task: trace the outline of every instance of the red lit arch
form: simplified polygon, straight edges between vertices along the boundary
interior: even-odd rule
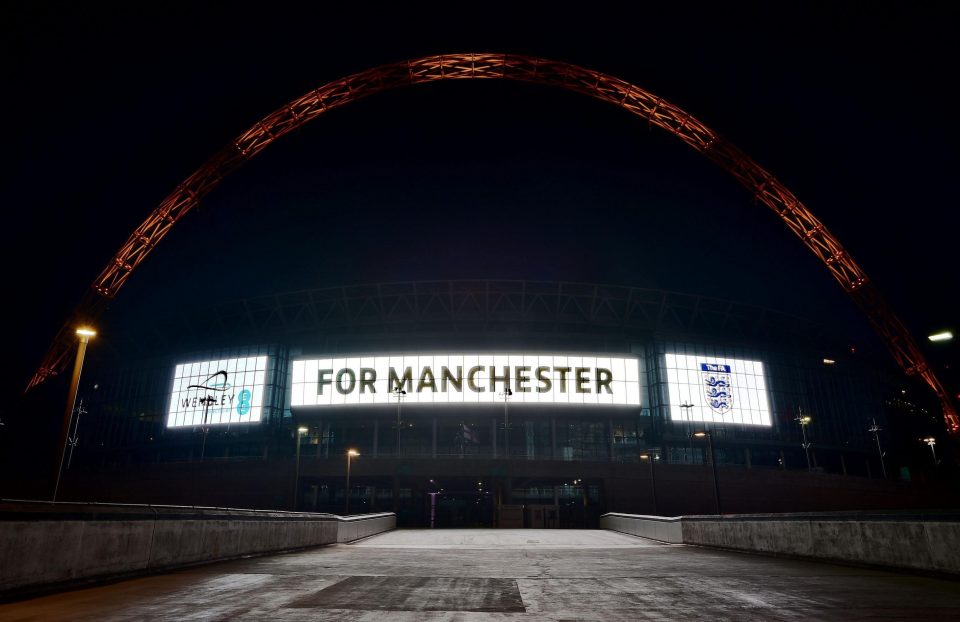
[[[91,289],[55,338],[42,363],[28,385],[29,389],[65,368],[74,344],[73,328],[79,323],[94,320],[103,312],[105,301],[114,297],[132,273],[171,228],[226,176],[281,136],[313,120],[326,111],[390,88],[453,79],[504,79],[554,86],[581,93],[617,105],[664,129],[720,165],[784,221],[791,231],[812,251],[868,317],[901,368],[909,375],[920,375],[940,398],[949,431],[960,432],[960,420],[947,394],[904,325],[890,309],[869,279],[832,233],[782,183],[731,144],[683,110],[649,92],[617,78],[571,64],[518,55],[471,53],[434,56],[380,66],[328,83],[283,106],[255,124],[175,188],[130,236],[93,282]]]

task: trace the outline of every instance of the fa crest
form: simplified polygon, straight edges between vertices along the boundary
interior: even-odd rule
[[[701,363],[700,368],[703,381],[703,389],[707,404],[712,410],[722,415],[730,411],[732,407],[731,367],[727,365]]]

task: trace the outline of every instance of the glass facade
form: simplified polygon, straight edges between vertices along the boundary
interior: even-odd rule
[[[722,346],[686,341],[652,340],[623,347],[620,355],[640,358],[640,407],[508,403],[472,404],[376,404],[345,407],[290,407],[291,357],[286,346],[270,345],[207,351],[174,358],[158,359],[112,371],[97,372],[98,389],[85,388],[80,395],[87,413],[81,422],[78,456],[96,463],[188,461],[199,459],[260,459],[292,455],[299,435],[301,455],[314,459],[339,458],[352,447],[367,458],[482,459],[573,462],[590,461],[637,463],[647,454],[666,464],[700,464],[707,460],[706,443],[690,436],[696,430],[710,430],[718,463],[763,468],[807,468],[798,414],[812,417],[805,431],[812,447],[814,468],[835,472],[848,471],[841,454],[870,452],[870,436],[863,434],[874,417],[882,422],[883,413],[879,377],[853,360],[827,365],[811,352]],[[192,360],[209,360],[266,356],[262,423],[166,427],[175,365]],[[711,380],[734,380],[733,403],[706,416]]]

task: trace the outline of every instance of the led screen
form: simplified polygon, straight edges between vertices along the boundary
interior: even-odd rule
[[[167,427],[174,427],[259,422],[261,419],[267,356],[178,364],[175,369],[167,422]]]
[[[672,421],[713,422],[771,426],[771,416],[763,363],[757,361],[666,353],[666,371],[669,394],[669,407],[670,417]]]
[[[399,385],[405,392],[403,403],[482,403],[503,401],[505,388],[513,392],[507,399],[512,403],[619,405],[640,405],[639,364],[637,359],[596,356],[578,356],[527,354],[433,354],[425,355],[372,356],[299,360],[293,362],[291,407],[363,404],[396,404],[398,397],[391,392]]]

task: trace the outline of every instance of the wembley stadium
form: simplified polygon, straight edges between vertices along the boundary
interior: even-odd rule
[[[942,419],[949,434],[960,430],[952,395],[909,331],[846,248],[784,184],[724,138],[676,105],[622,79],[561,61],[512,54],[466,53],[432,56],[381,65],[327,83],[275,110],[226,145],[167,194],[108,260],[54,338],[27,385],[28,393],[52,379],[63,382],[71,361],[75,361],[59,441],[53,500],[61,486],[70,499],[342,512],[393,510],[401,525],[592,526],[603,511],[676,514],[949,506],[956,493],[910,484],[926,476],[917,468],[915,432]],[[772,309],[669,291],[575,282],[500,280],[408,281],[292,291],[211,304],[210,284],[229,272],[224,254],[213,257],[205,243],[193,244],[196,286],[187,285],[188,264],[166,271],[167,284],[189,297],[167,296],[163,304],[184,304],[176,313],[127,313],[128,329],[99,323],[131,276],[178,222],[229,175],[281,137],[342,106],[388,89],[455,80],[498,80],[558,88],[614,105],[677,138],[718,165],[787,226],[868,320],[893,360],[858,351],[822,325]],[[109,333],[81,376],[86,345],[98,325]],[[281,276],[272,266],[259,267],[257,293]],[[914,418],[908,434],[894,429],[896,412]],[[148,288],[140,292],[142,305],[162,304]],[[892,442],[912,444],[907,451],[886,453]],[[234,218],[246,238],[251,224]],[[554,278],[574,278],[568,266]],[[193,235],[219,238],[201,227]],[[904,373],[892,381],[893,363]]]
[[[77,435],[93,440],[71,449],[65,489],[73,498],[215,505],[337,512],[396,510],[402,524],[447,526],[492,525],[590,526],[606,510],[664,514],[881,506],[894,486],[901,498],[912,493],[903,485],[887,482],[871,426],[883,427],[891,390],[885,371],[866,364],[816,323],[773,310],[675,292],[582,283],[476,280],[370,284],[292,292],[219,304],[166,317],[116,345],[123,355],[91,361],[79,394],[84,406]]]

